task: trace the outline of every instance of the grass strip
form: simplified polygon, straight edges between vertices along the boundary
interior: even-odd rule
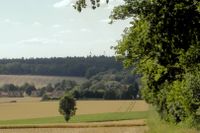
[[[142,112],[123,112],[111,113],[93,114],[78,115],[74,116],[70,119],[69,123],[78,123],[95,122],[100,122],[111,121],[128,120],[139,119],[143,119],[147,118],[148,114],[148,112],[144,111]],[[59,124],[66,123],[63,117],[64,116],[58,116],[54,117],[38,118],[29,119],[25,119],[11,120],[4,120],[0,121],[0,126],[3,126],[8,125],[6,126],[13,125],[26,125],[43,124]]]

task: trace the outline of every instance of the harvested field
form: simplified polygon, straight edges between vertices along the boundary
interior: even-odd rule
[[[0,129],[19,129],[24,128],[28,129],[33,128],[85,128],[108,127],[133,127],[138,126],[136,127],[142,126],[146,126],[146,122],[145,119],[140,119],[136,120],[128,120],[112,121],[95,122],[91,122],[75,123],[70,123],[72,122],[66,123],[67,122],[60,123],[56,123],[40,124],[21,124],[11,125],[13,124],[5,125],[0,125]]]
[[[145,133],[146,130],[147,132],[147,127],[107,127],[105,128],[103,127],[99,128],[48,128],[44,129],[46,128],[40,129],[42,128],[25,129],[0,129],[0,132],[3,133],[28,133],[26,132],[31,133]]]
[[[41,98],[37,97],[14,97],[16,98],[8,97],[0,97],[0,105],[3,103],[11,103],[13,101],[18,102],[16,103],[23,102],[40,102],[41,100]]]
[[[66,77],[62,76],[64,77],[58,76],[42,76],[26,75],[0,75],[0,86],[2,86],[2,85],[11,83],[17,85],[24,85],[22,84],[27,83],[34,84],[37,88],[45,86],[50,83],[53,84],[54,84],[63,80],[73,80],[77,82],[79,84],[80,84],[86,81],[87,79],[79,77]]]
[[[2,103],[4,99],[5,98],[1,99],[0,97],[0,120],[1,120],[22,119],[48,117],[60,116],[60,115],[58,111],[58,101],[42,102],[41,102],[37,99],[33,99],[32,103],[28,98],[25,100],[20,100],[15,103]],[[100,100],[102,101],[97,101],[93,100],[95,101],[77,101],[77,115],[84,114],[94,114],[112,112],[122,112],[143,111],[147,111],[148,109],[148,105],[143,101],[117,101],[106,101]],[[13,100],[16,98],[12,99]]]
[[[78,123],[74,124],[75,123],[70,123],[55,125],[46,125],[20,126],[4,128],[0,127],[0,132],[3,133],[27,133],[25,132],[34,133],[77,133],[113,133],[145,133],[145,130],[146,132],[148,128],[145,125],[145,124],[144,120],[126,120],[122,121],[104,122],[82,123]]]

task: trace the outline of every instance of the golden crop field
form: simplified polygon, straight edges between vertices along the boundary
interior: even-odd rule
[[[33,84],[37,87],[41,87],[45,86],[50,83],[53,84],[54,84],[63,80],[73,80],[80,84],[81,83],[82,83],[87,80],[85,78],[77,77],[70,77],[54,76],[42,76],[26,75],[0,75],[0,86],[2,86],[2,85],[11,83],[17,85],[23,85],[25,83],[29,83]]]
[[[50,128],[44,129],[46,128],[42,129],[38,128],[28,129],[0,129],[1,133],[145,133],[146,130],[147,132],[147,127],[107,127],[105,128]]]
[[[35,118],[44,117],[49,117],[58,116],[60,115],[58,111],[58,101],[40,102],[40,99],[36,98],[0,98],[0,120],[19,119]],[[116,112],[137,111],[144,111],[148,110],[148,105],[143,101],[124,101],[120,100],[114,101],[94,100],[92,101],[77,101],[77,113],[75,114],[95,114],[99,113]],[[14,100],[18,101],[15,103],[11,103],[8,101],[12,101]]]

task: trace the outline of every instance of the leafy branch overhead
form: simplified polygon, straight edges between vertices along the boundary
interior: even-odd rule
[[[80,13],[82,10],[82,9],[87,7],[87,0],[77,0],[74,6],[74,8],[78,10]],[[95,8],[100,7],[100,0],[90,0],[91,6],[92,4],[92,9],[97,9]],[[106,0],[106,3],[110,2],[108,1],[110,0]]]

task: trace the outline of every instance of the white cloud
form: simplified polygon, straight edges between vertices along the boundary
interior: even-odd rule
[[[59,32],[60,34],[71,33],[73,31],[69,30],[64,30]]]
[[[101,6],[105,6],[106,4],[106,8],[109,9],[113,9],[114,6],[121,4],[125,1],[121,0],[109,0],[109,4],[106,3],[107,0],[101,0],[100,2]],[[55,3],[53,6],[55,8],[62,8],[68,6],[74,5],[76,1],[77,0],[60,0],[60,1]],[[89,0],[85,0],[89,3],[87,3],[90,8],[91,5]]]
[[[63,27],[61,25],[57,24],[56,24],[51,27],[56,28],[58,28]]]
[[[65,36],[67,34],[72,33],[72,30],[64,30],[60,31],[54,34],[53,37],[62,37],[64,35]]]
[[[109,0],[109,4],[106,4],[106,0],[101,0],[101,3],[100,3],[102,7],[103,7],[108,10],[112,10],[114,7],[125,3],[124,2],[123,0]]]
[[[40,45],[43,44],[41,45],[52,44],[61,44],[65,43],[61,40],[56,39],[42,38],[30,38],[32,39],[22,40],[18,42],[17,43],[17,44],[26,45]]]
[[[83,28],[79,30],[82,32],[91,32],[91,30],[86,28]]]
[[[4,22],[7,23],[11,23],[11,20],[9,19],[4,19]]]
[[[42,24],[41,23],[36,21],[37,22],[35,22],[31,25],[36,26],[41,26]]]
[[[0,21],[6,24],[10,24],[15,25],[23,24],[21,22],[15,21],[8,18],[4,19],[3,19]]]
[[[121,4],[125,1],[122,0],[109,0],[109,4]],[[104,5],[108,3],[106,1],[108,0],[101,0],[100,3],[102,5]]]
[[[73,2],[73,0],[62,0],[58,2],[53,5],[54,8],[62,8],[72,4]]]
[[[112,20],[108,19],[101,19],[100,22],[104,23],[108,23]]]
[[[107,5],[105,8],[109,10],[111,10],[116,6],[112,5]]]
[[[69,22],[74,22],[76,20],[72,18],[71,19],[70,17]]]

